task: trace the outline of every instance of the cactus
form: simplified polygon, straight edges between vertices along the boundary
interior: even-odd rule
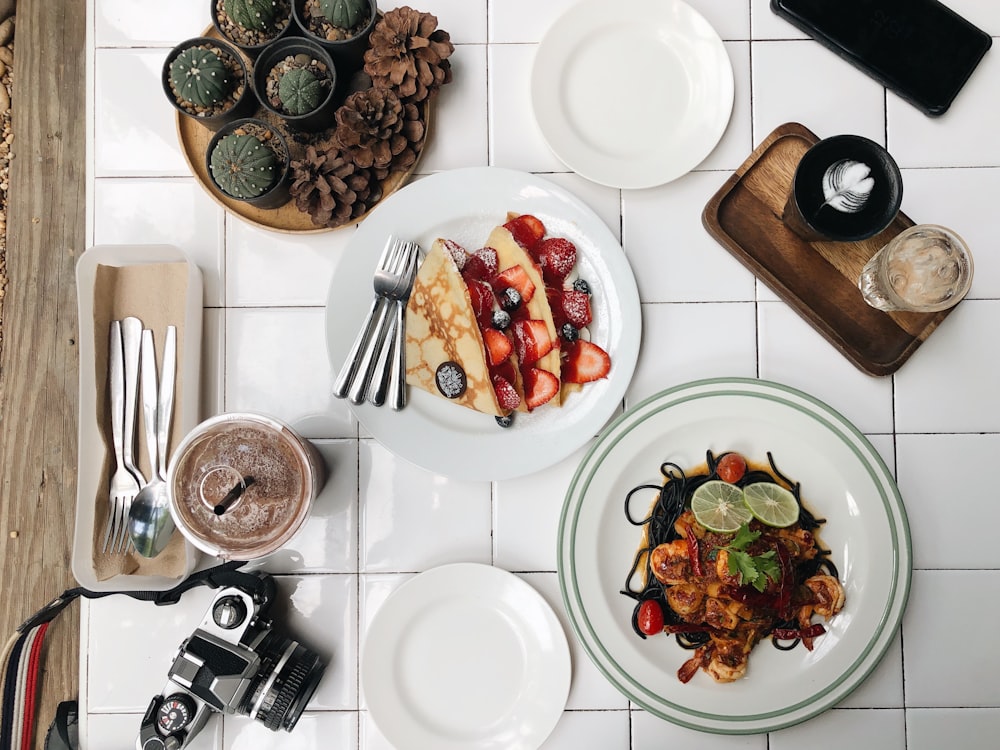
[[[224,0],[224,10],[234,22],[245,29],[260,31],[265,30],[273,20],[276,14],[275,0]]]
[[[231,91],[229,73],[216,51],[195,47],[191,47],[180,52],[170,65],[170,80],[177,94],[185,101],[201,107],[209,107],[223,100]]]
[[[222,137],[214,148],[211,155],[211,164],[212,176],[222,191],[231,196],[243,200],[256,197],[262,194],[274,184],[277,175],[276,158],[272,151],[257,138],[251,135],[230,134]]]
[[[319,0],[321,13],[332,25],[347,30],[358,26],[364,18],[369,7],[369,0]]]
[[[278,85],[278,96],[285,110],[292,115],[303,115],[316,109],[322,98],[323,91],[320,81],[312,72],[305,68],[293,68],[282,76]]]

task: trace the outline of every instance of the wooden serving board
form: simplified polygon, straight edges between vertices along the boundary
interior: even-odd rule
[[[766,138],[708,202],[701,217],[706,230],[862,371],[879,376],[894,373],[954,308],[934,313],[884,312],[866,305],[856,284],[864,264],[894,236],[915,223],[901,211],[891,225],[873,238],[856,242],[809,242],[799,237],[780,220],[797,164],[803,155],[820,138],[799,123],[787,123],[778,127]]]
[[[414,172],[426,145],[430,127],[430,103],[426,100],[422,103],[424,118],[424,138],[416,162],[404,171],[392,172],[382,183],[382,196],[377,203],[369,207],[365,213],[337,227],[317,227],[308,214],[298,210],[294,200],[276,209],[261,209],[223,194],[215,186],[209,175],[205,155],[210,140],[214,133],[203,124],[178,112],[175,116],[179,144],[192,174],[207,193],[227,211],[258,227],[284,233],[319,233],[356,225],[365,218],[376,205],[403,186]],[[281,119],[267,111],[263,106],[259,106],[253,116],[273,126],[285,137],[293,160],[303,158],[307,142],[320,148],[328,144],[332,129],[305,137],[294,137]],[[217,39],[223,38],[213,25],[203,31],[202,36]],[[241,53],[252,80],[253,61]]]

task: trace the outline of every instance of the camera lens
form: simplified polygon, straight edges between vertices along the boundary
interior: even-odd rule
[[[290,732],[297,722],[317,686],[325,668],[318,655],[295,641],[270,631],[257,648],[261,659],[260,667],[240,706],[239,711],[262,723],[274,732],[280,729]]]

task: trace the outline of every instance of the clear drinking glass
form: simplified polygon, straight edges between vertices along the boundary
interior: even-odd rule
[[[867,304],[884,311],[897,310],[919,312],[935,312],[954,306],[966,295],[971,285],[973,273],[973,259],[967,246],[961,237],[951,230],[938,225],[922,224],[908,228],[895,237],[872,257],[861,272],[858,285]]]

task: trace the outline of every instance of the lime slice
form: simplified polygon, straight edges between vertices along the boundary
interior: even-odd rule
[[[792,492],[785,488],[771,482],[759,482],[747,485],[743,489],[744,501],[754,517],[769,526],[783,528],[791,525],[799,519],[799,506]]]
[[[710,531],[721,533],[731,533],[736,531],[744,524],[752,519],[751,513],[744,501],[742,489],[732,484],[717,480],[711,480],[698,487],[692,495],[691,509],[697,521]]]

